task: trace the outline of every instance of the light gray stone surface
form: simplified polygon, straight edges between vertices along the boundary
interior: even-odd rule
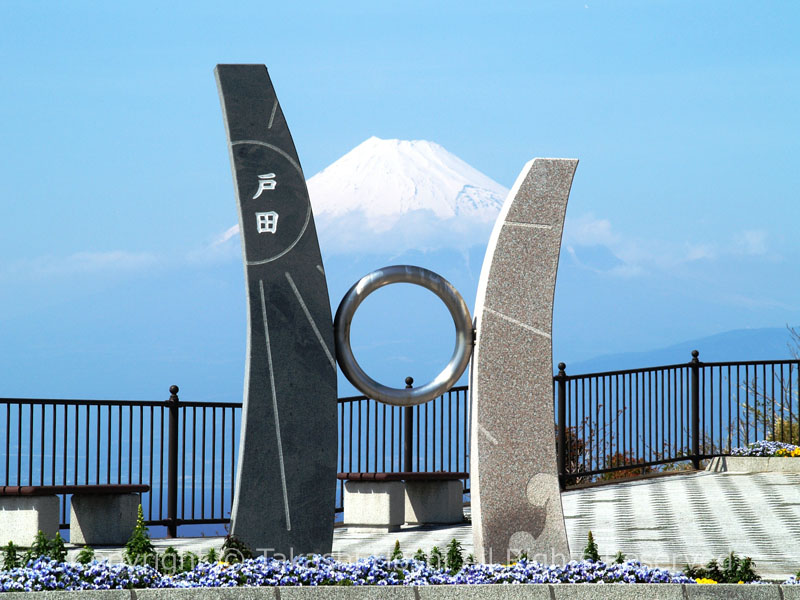
[[[701,599],[718,600],[783,600],[781,594],[781,586],[771,585],[706,584],[702,585],[684,585],[687,600]]]
[[[218,65],[216,71],[234,175],[247,290],[248,327],[243,406],[231,532],[255,551],[262,548],[287,556],[331,552],[335,507],[337,444],[337,377],[332,320],[326,279],[304,176],[284,114],[264,65]]]
[[[405,497],[404,484],[400,481],[367,482],[357,481],[346,481],[344,485],[344,504],[343,523],[350,528],[362,527],[376,530],[380,529],[384,531],[396,531],[402,526],[405,520]]]
[[[330,587],[280,587],[280,600],[294,599],[301,600],[309,599],[318,600],[342,600],[379,599],[415,600],[415,592],[412,586],[364,586]]]
[[[80,545],[124,545],[128,540],[136,524],[137,511],[140,500],[140,494],[73,495],[71,499],[70,520],[70,543]]]
[[[0,496],[0,544],[5,545],[8,541],[12,541],[19,546],[27,547],[32,545],[39,530],[43,531],[49,538],[54,537],[59,528],[59,498],[53,494],[52,496]]]
[[[792,600],[800,598],[800,586],[757,585],[631,584],[523,584],[513,585],[400,586],[396,587],[376,586],[350,587],[211,588],[193,589],[133,590],[55,592],[31,592],[24,595],[27,600],[74,600],[78,598],[89,600],[274,600],[352,600],[375,599],[422,600],[568,600]]]
[[[405,522],[409,524],[455,524],[463,521],[463,483],[459,480],[453,481],[405,481]]]
[[[800,473],[800,457],[755,457],[721,456],[712,459],[706,469],[707,471],[718,472],[734,472],[749,473],[772,472]]]
[[[131,600],[254,600],[270,600],[279,598],[275,587],[237,587],[235,588],[204,588],[200,590],[196,589],[140,589],[134,590],[135,594]]]
[[[418,587],[419,600],[551,600],[550,586],[545,585],[440,585],[438,586],[422,586]]]
[[[472,423],[471,450],[471,496],[475,557],[484,562],[507,562],[509,557],[525,549],[530,557],[546,562],[567,562],[569,553],[557,478],[552,393],[552,353],[551,334],[554,290],[566,204],[578,160],[566,159],[535,159],[526,165],[512,189],[495,224],[482,269],[475,309],[477,337],[471,365]]]
[[[679,584],[557,584],[549,586],[553,591],[553,600],[592,600],[596,599],[615,600],[684,600],[683,586]]]

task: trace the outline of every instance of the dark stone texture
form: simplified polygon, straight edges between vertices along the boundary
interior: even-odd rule
[[[219,65],[215,69],[226,126],[234,174],[247,289],[248,332],[241,439],[231,531],[253,549],[288,556],[310,553],[330,553],[332,544],[336,481],[337,437],[336,407],[337,395],[333,332],[328,291],[306,184],[287,124],[264,65]]]

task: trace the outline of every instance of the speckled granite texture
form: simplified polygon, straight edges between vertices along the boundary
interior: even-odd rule
[[[495,225],[483,265],[475,308],[477,338],[471,366],[472,418],[471,456],[472,518],[476,559],[487,562],[503,562],[522,551],[542,562],[567,562],[570,557],[557,478],[552,393],[552,349],[551,338],[553,299],[564,218],[577,159],[534,159],[525,166],[509,195]]]

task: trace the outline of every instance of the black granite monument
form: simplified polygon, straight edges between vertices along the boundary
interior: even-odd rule
[[[237,200],[247,291],[248,329],[243,414],[231,533],[259,553],[291,555],[331,552],[334,516],[337,449],[337,383],[332,320],[327,285],[305,180],[287,124],[265,65],[218,65],[215,70],[228,138]]]

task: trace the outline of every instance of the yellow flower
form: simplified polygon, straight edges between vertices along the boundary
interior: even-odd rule
[[[717,584],[717,581],[707,578],[699,578],[695,580],[697,584]]]
[[[744,582],[740,580],[741,581],[736,582],[739,584],[744,584]]]

